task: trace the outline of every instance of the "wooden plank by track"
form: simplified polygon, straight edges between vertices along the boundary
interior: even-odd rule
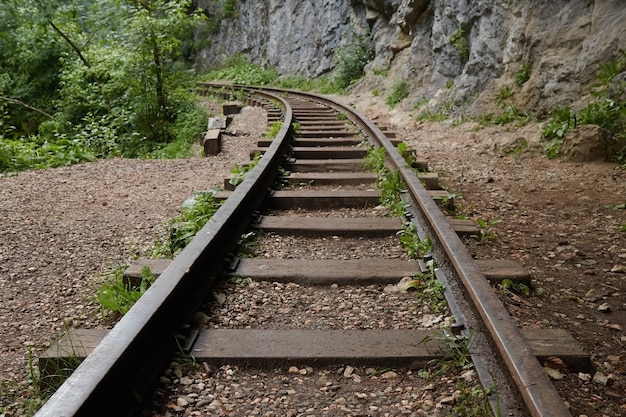
[[[296,233],[303,235],[325,235],[348,236],[370,236],[393,235],[402,229],[402,223],[399,218],[382,218],[378,217],[356,218],[337,218],[327,217],[323,218],[315,217],[285,216],[264,216],[256,227],[263,231],[281,234]]]
[[[381,363],[403,367],[422,366],[430,360],[439,358],[449,353],[442,334],[435,331],[417,330],[337,330],[333,331],[295,330],[203,329],[200,333],[190,353],[197,361],[232,362],[256,362],[262,365],[268,365],[276,362],[295,361],[316,364],[335,361],[339,363],[352,362]],[[542,362],[551,357],[558,357],[570,369],[582,372],[593,372],[590,356],[578,341],[564,329],[521,329],[521,333],[528,342],[538,360]],[[73,329],[47,350],[41,357],[45,364],[44,368],[54,373],[62,366],[76,366],[108,333],[109,329]],[[428,342],[421,343],[427,335],[431,337]],[[47,374],[46,379],[55,377]]]
[[[326,285],[337,284],[341,285],[379,283],[396,283],[406,276],[411,276],[417,273],[419,268],[415,262],[393,259],[382,259],[321,260],[284,259],[241,258],[233,275],[250,278],[256,280],[263,280],[277,282],[294,282],[312,285]]]
[[[228,363],[236,362],[270,364],[289,362],[304,363],[313,363],[317,365],[346,364],[397,366],[412,369],[424,367],[430,360],[443,359],[450,351],[443,341],[441,331],[413,330],[389,330],[385,329],[367,330],[258,330],[212,329],[201,332],[190,354],[197,360],[209,362]]]

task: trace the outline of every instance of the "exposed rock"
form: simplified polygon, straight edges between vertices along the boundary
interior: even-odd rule
[[[371,31],[376,55],[364,81],[353,86],[356,92],[368,92],[377,88],[382,94],[400,79],[410,84],[411,96],[399,105],[409,109],[426,98],[433,110],[452,103],[459,112],[467,111],[466,103],[475,102],[476,107],[493,105],[493,93],[503,86],[516,86],[513,100],[522,108],[531,109],[541,116],[562,105],[584,106],[588,101],[588,85],[594,80],[599,64],[609,62],[626,43],[626,10],[620,0],[596,2],[573,2],[565,0],[524,2],[485,0],[459,2],[455,0],[386,0],[305,2],[301,0],[272,0],[265,2],[237,2],[237,14],[221,20],[218,33],[207,35],[212,43],[198,54],[199,65],[214,65],[237,53],[243,54],[256,64],[276,67],[280,73],[314,76],[332,72],[337,64],[336,50],[350,44],[355,35]],[[225,1],[198,0],[198,6],[208,10],[209,15],[218,16]],[[529,65],[529,79],[517,88],[515,76],[525,65]],[[381,76],[379,70],[387,70],[387,76]],[[453,36],[461,40],[454,44]]]
[[[575,128],[564,137],[562,150],[563,154],[575,161],[583,162],[596,161],[603,161],[607,159],[608,155],[608,142],[611,135],[608,130],[596,125],[583,125]]]

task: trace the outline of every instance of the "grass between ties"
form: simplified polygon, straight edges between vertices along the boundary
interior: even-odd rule
[[[449,329],[444,329],[442,336],[451,353],[446,359],[434,361],[418,373],[421,377],[432,383],[448,384],[454,382],[455,391],[444,401],[451,406],[451,416],[463,417],[493,416],[492,410],[487,397],[495,395],[497,404],[497,394],[491,387],[483,388],[478,381],[470,357],[470,351],[473,341],[471,337],[453,335]],[[392,172],[385,166],[385,149],[377,148],[369,151],[366,157],[365,166],[373,170],[377,175],[376,185],[381,189],[381,204],[390,207],[394,213],[400,217],[404,215],[406,206],[399,197],[406,188],[397,171]],[[448,309],[444,294],[445,288],[436,277],[435,272],[437,267],[435,259],[429,259],[427,262],[428,272],[416,274],[407,284],[407,289],[415,290],[419,301],[425,304],[433,313],[444,314]],[[402,229],[398,234],[402,247],[411,259],[428,259],[433,247],[429,237],[420,238],[414,222],[406,221]],[[397,148],[410,166],[416,155],[403,144]],[[491,230],[492,223],[485,223],[480,237],[485,241],[492,237]]]

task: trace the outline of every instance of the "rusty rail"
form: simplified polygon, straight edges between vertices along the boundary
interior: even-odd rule
[[[253,213],[259,206],[267,190],[273,181],[291,137],[291,123],[293,116],[290,106],[281,98],[268,93],[255,93],[281,104],[285,122],[274,141],[255,168],[192,241],[173,261],[158,279],[35,415],[39,417],[85,416],[107,415],[116,416],[132,414],[146,394],[170,354],[176,347],[175,335],[196,311],[207,295],[224,263],[224,257],[236,244],[239,237],[246,229]]]
[[[249,88],[237,85],[201,83],[198,88],[213,89],[231,89],[253,92],[281,104],[284,110],[284,121],[281,131],[257,166],[192,242],[172,263],[156,282],[42,408],[36,416],[118,415],[132,412],[144,397],[149,382],[156,378],[162,364],[175,346],[174,335],[200,304],[212,285],[213,279],[221,269],[223,255],[234,247],[237,238],[246,228],[253,211],[261,204],[264,190],[270,186],[287,146],[293,115],[287,102],[280,97],[285,93],[303,96],[334,108],[347,115],[372,141],[375,146],[385,148],[389,159],[400,172],[407,186],[408,194],[419,212],[416,221],[431,237],[435,247],[434,251],[440,269],[459,284],[454,295],[466,298],[480,321],[469,319],[466,325],[485,329],[491,339],[486,342],[496,360],[506,364],[507,379],[513,381],[512,391],[504,389],[499,394],[512,393],[512,398],[499,398],[498,405],[503,415],[530,415],[534,417],[567,417],[571,415],[525,340],[469,253],[411,168],[406,167],[404,159],[376,126],[357,111],[323,96],[269,88]],[[498,391],[506,382],[494,379]]]

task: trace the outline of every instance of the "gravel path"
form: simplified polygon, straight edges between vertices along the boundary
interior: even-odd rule
[[[212,158],[195,157],[187,160],[136,160],[114,159],[47,170],[23,172],[13,176],[0,177],[0,314],[0,385],[0,415],[15,415],[12,403],[27,394],[28,363],[69,328],[103,326],[98,305],[94,301],[97,288],[104,279],[103,274],[150,250],[163,222],[176,215],[182,203],[194,193],[221,185],[235,163],[242,164],[249,161],[249,150],[260,136],[259,127],[266,124],[266,112],[257,108],[246,108],[230,127],[230,135],[224,135],[223,152]]]
[[[450,190],[460,195],[463,214],[473,218],[505,220],[493,228],[497,238],[482,246],[468,240],[471,252],[478,258],[508,258],[518,260],[532,273],[534,286],[543,292],[524,299],[503,296],[505,303],[521,326],[567,328],[592,355],[594,366],[606,379],[594,379],[571,370],[555,385],[570,405],[573,417],[617,417],[626,414],[626,356],[623,351],[626,344],[626,244],[620,226],[626,224],[626,210],[614,209],[626,201],[626,174],[613,164],[572,162],[544,159],[535,126],[518,129],[489,128],[476,131],[470,124],[452,128],[437,124],[416,123],[407,116],[373,104],[374,98],[353,99],[353,103],[375,120],[393,124],[400,137],[418,149],[443,176]],[[0,416],[25,415],[17,404],[28,391],[28,364],[67,328],[104,326],[93,298],[104,272],[150,249],[163,221],[175,215],[182,202],[194,192],[220,185],[234,164],[248,161],[248,152],[265,124],[265,114],[257,109],[245,109],[244,116],[236,121],[220,156],[179,161],[113,160],[0,177],[0,335]],[[152,415],[390,415],[439,416],[463,400],[456,386],[460,379],[474,379],[472,372],[452,378],[445,377],[431,383],[403,370],[363,369],[349,366],[315,369],[299,363],[271,370],[191,365],[182,361],[172,363],[155,398],[170,406],[165,410],[154,408]],[[360,294],[351,289],[344,294],[344,308],[362,307],[365,298],[385,298],[388,304],[417,309],[405,317],[386,311],[384,326],[393,326],[424,317],[406,294],[386,294],[383,288],[367,286]],[[289,309],[303,307],[281,302],[286,293],[301,291],[306,300],[307,288],[258,283],[250,285],[255,297]],[[240,326],[250,318],[241,284],[228,284],[215,290],[238,302],[219,306],[242,315]],[[504,145],[522,137],[529,141],[529,149],[519,156],[506,154]],[[231,325],[209,317],[209,326]],[[342,326],[329,315],[327,326]],[[350,326],[363,325],[356,314]],[[255,320],[271,320],[261,314]]]

